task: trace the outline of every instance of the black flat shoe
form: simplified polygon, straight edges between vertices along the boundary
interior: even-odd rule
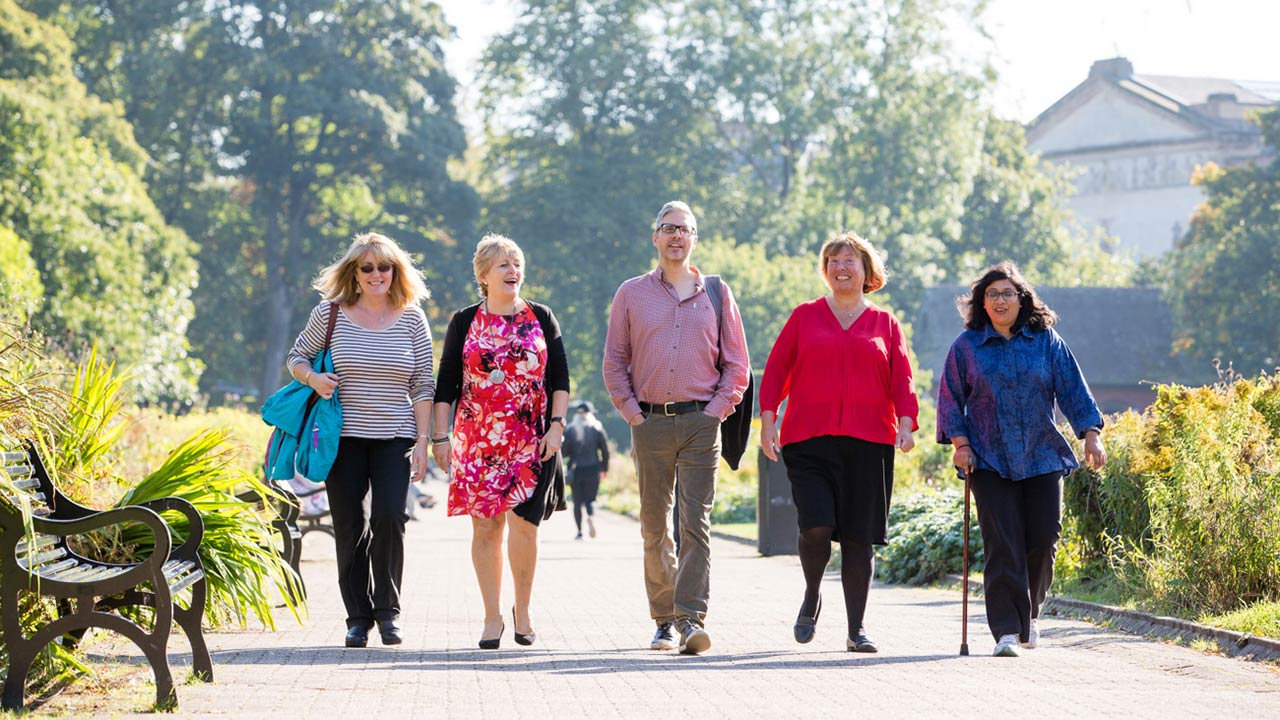
[[[878,653],[878,646],[865,633],[861,628],[853,638],[847,639],[847,651],[851,652],[868,653]]]
[[[504,623],[497,638],[491,639],[481,639],[478,644],[480,649],[487,650],[495,650],[500,648],[501,639],[502,635],[505,631],[505,623]]]
[[[381,636],[382,645],[397,645],[403,643],[403,638],[402,629],[395,620],[383,620],[378,622],[379,631]]]
[[[817,604],[813,616],[807,616],[802,613],[798,614],[793,630],[794,636],[797,642],[802,644],[809,643],[815,635],[816,629],[816,623],[820,614],[822,603],[821,595],[819,595]]]
[[[522,634],[515,630],[515,610],[513,606],[512,610],[513,620],[513,634],[516,643],[523,646],[528,646],[533,645],[536,639],[536,632],[531,632],[528,634]]]
[[[363,625],[349,627],[345,637],[345,646],[349,648],[363,648],[367,646],[370,627]]]

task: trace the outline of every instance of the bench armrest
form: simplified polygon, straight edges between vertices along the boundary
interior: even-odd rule
[[[145,507],[129,506],[91,513],[93,514],[77,519],[53,519],[38,517],[32,517],[32,528],[35,533],[65,537],[77,535],[130,522],[135,522],[145,526],[151,531],[154,541],[154,548],[151,558],[157,563],[162,563],[169,557],[172,541],[168,526],[158,513]],[[14,537],[14,547],[20,537]],[[142,561],[139,565],[147,565],[149,561]]]
[[[172,510],[180,513],[185,516],[188,522],[188,536],[184,542],[172,551],[171,556],[195,559],[198,553],[198,549],[203,537],[204,525],[201,515],[189,501],[173,496],[139,503],[130,507],[138,507],[148,509],[157,513],[167,510]]]

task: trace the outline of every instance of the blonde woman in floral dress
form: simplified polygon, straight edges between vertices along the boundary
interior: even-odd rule
[[[456,312],[447,329],[436,388],[432,442],[433,457],[449,477],[448,515],[470,515],[473,526],[472,557],[485,608],[484,626],[478,646],[482,649],[498,649],[505,626],[500,599],[503,569],[502,540],[507,531],[507,552],[514,583],[513,629],[516,643],[529,646],[535,639],[529,608],[538,551],[538,524],[556,510],[565,508],[563,475],[559,455],[569,397],[569,375],[560,330],[552,312],[545,306],[525,300],[519,295],[524,277],[524,254],[514,241],[499,235],[488,235],[478,244],[472,264],[483,301]]]

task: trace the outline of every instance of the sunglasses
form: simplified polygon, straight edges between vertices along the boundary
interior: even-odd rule
[[[376,265],[376,269],[383,274],[393,271],[393,265],[390,263],[380,263]],[[359,271],[365,274],[369,274],[373,272],[375,268],[375,265],[371,263],[366,263],[357,267]]]

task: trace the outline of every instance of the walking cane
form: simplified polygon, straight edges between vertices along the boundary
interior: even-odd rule
[[[970,483],[969,474],[957,467],[957,475],[964,479],[964,533],[962,558],[963,556],[962,623],[962,639],[959,656],[969,656],[969,651],[967,641],[967,620],[968,614],[967,610],[969,589],[969,568],[968,555],[970,528]]]

